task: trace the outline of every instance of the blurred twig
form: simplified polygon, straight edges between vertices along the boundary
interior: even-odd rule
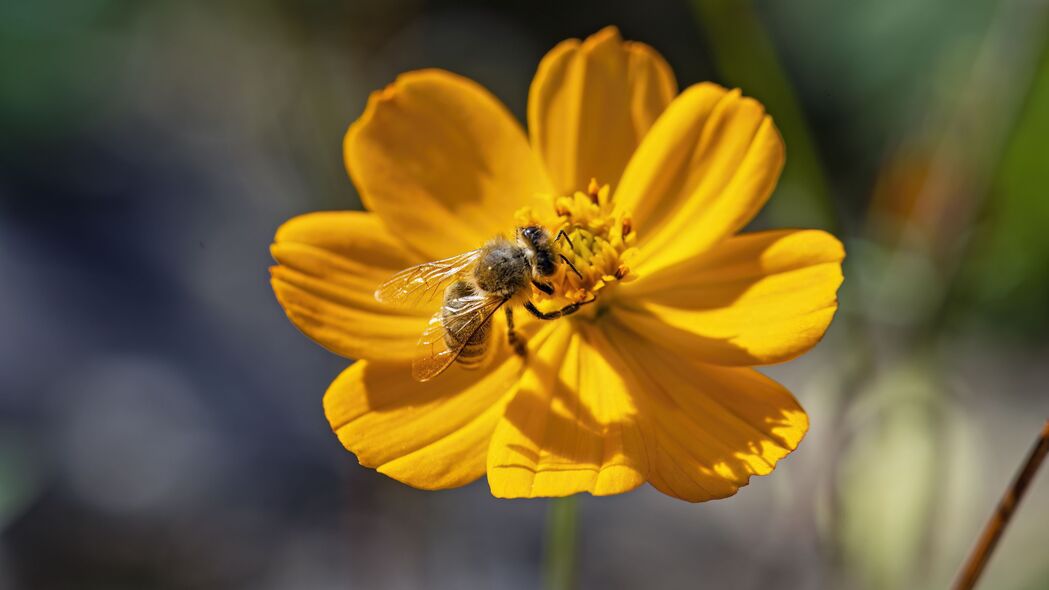
[[[890,337],[894,345],[883,347],[883,365],[909,363],[916,351],[936,350],[946,328],[948,295],[955,286],[962,263],[968,255],[974,228],[993,193],[993,179],[1000,165],[1004,148],[1012,137],[1045,49],[1049,0],[1003,0],[994,5],[994,11],[967,72],[935,100],[925,114],[888,160],[895,164],[916,162],[922,170],[911,187],[891,184],[884,173],[878,184],[894,199],[908,203],[897,219],[876,192],[868,222],[867,235],[882,246],[886,261],[869,284],[874,288],[858,291],[865,300],[861,308],[874,311],[873,321],[894,323],[903,330]],[[937,525],[958,517],[941,498],[930,502],[924,519],[925,537],[910,566],[916,579],[930,575],[930,564],[938,539]],[[943,453],[949,426],[946,402],[930,423],[929,440]],[[927,465],[933,474],[929,481],[944,481],[949,467],[938,460]],[[882,420],[899,419],[888,413]],[[938,390],[947,394],[946,385]]]
[[[955,586],[955,590],[970,590],[974,587],[1026,490],[1049,451],[1049,420],[1047,420],[1041,431],[1024,464],[1001,499],[996,510],[985,527],[974,549],[964,566]]]

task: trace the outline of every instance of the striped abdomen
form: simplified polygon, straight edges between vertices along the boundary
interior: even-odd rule
[[[445,293],[443,308],[442,324],[445,330],[444,337],[446,346],[453,350],[462,344],[462,337],[467,339],[455,360],[464,368],[471,369],[479,367],[484,362],[489,334],[491,330],[491,318],[485,316],[480,309],[474,311],[462,312],[469,307],[475,307],[474,303],[479,295],[472,285],[463,281],[459,281],[449,286]]]

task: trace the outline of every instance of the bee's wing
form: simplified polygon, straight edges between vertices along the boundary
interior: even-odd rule
[[[412,374],[417,381],[428,381],[446,370],[458,357],[472,336],[480,329],[484,328],[494,313],[506,302],[504,298],[492,295],[476,294],[457,299],[457,304],[462,305],[451,310],[446,306],[434,314],[418,342],[416,356],[412,365]]]
[[[480,258],[482,250],[478,249],[445,259],[420,264],[401,271],[379,286],[374,295],[375,299],[381,303],[415,307],[437,298],[448,284],[469,270]]]

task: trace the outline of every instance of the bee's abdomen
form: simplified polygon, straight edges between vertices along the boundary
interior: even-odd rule
[[[446,346],[450,349],[458,348],[462,343],[462,349],[455,360],[465,368],[475,368],[481,365],[485,357],[491,324],[490,318],[482,318],[480,311],[465,314],[461,311],[470,299],[477,295],[475,288],[467,282],[457,281],[446,290],[443,308],[442,324],[445,330],[444,337]],[[461,341],[466,338],[465,344]]]
[[[464,368],[470,369],[477,368],[482,365],[487,351],[487,343],[483,343],[476,345],[466,345],[455,360]]]

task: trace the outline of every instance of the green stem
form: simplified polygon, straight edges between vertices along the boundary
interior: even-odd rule
[[[560,498],[555,498],[550,501],[547,524],[545,555],[545,587],[549,590],[570,590],[574,587],[577,528],[577,499],[573,496]]]

